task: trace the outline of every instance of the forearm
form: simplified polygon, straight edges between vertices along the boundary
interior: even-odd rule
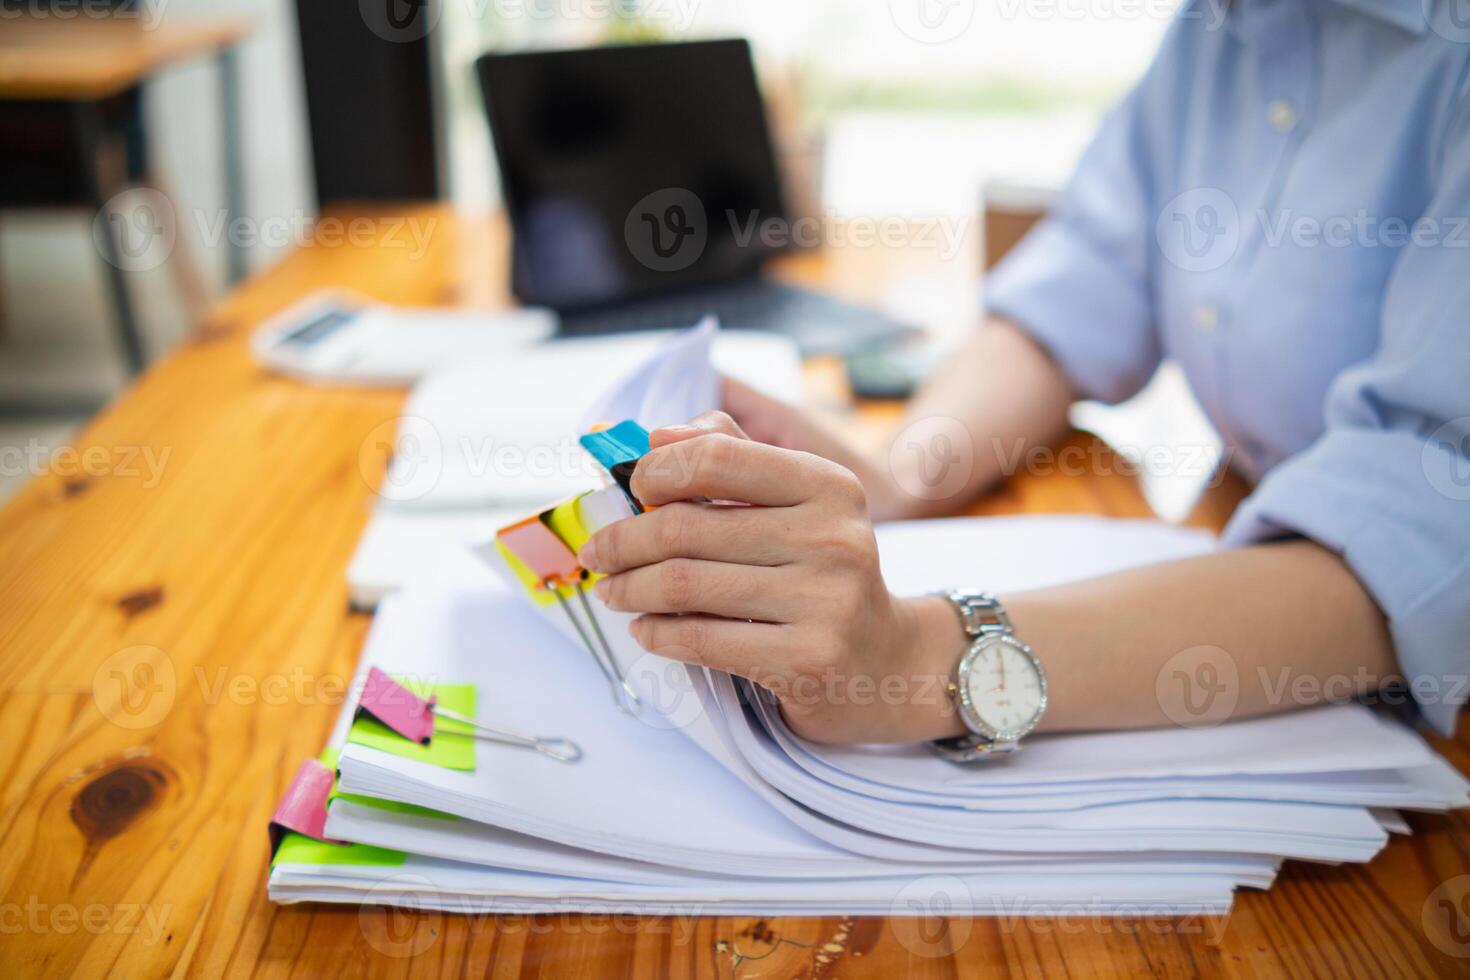
[[[1039,731],[1087,730],[1211,724],[1366,693],[1398,674],[1385,620],[1370,596],[1338,557],[1310,542],[1295,541],[1230,551],[1135,569],[1059,587],[1001,596],[1019,636],[1036,650],[1048,674],[1049,705]],[[951,672],[965,642],[958,636],[954,612],[941,600],[914,601],[915,656],[936,672]],[[929,712],[916,739],[961,733],[962,728],[951,712]]]
[[[1071,385],[1051,356],[1020,328],[1000,319],[988,321],[920,391],[906,411],[900,437],[912,441],[875,463],[874,470],[887,476],[878,487],[868,487],[876,518],[887,519],[940,515],[953,512],[1004,476],[1004,459],[1017,458],[1016,448],[1054,442],[1066,429],[1068,409],[1074,397]],[[969,447],[926,443],[946,427],[930,433],[916,423],[935,418],[957,419],[969,434]],[[933,477],[935,465],[956,454],[971,461],[968,476],[962,483],[947,479],[939,496]]]

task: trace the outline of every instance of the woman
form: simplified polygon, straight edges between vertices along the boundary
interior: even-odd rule
[[[1451,732],[1470,665],[1470,98],[1470,32],[1429,0],[1234,0],[1228,8],[1185,6],[1143,81],[1105,121],[1059,204],[987,282],[988,321],[913,403],[909,419],[956,418],[969,434],[976,462],[967,484],[941,502],[907,494],[917,475],[867,461],[790,409],[729,384],[723,413],[658,431],[632,482],[636,495],[659,508],[604,530],[584,550],[586,566],[611,574],[597,587],[612,607],[643,612],[633,631],[644,648],[748,676],[776,690],[792,728],[811,739],[846,742],[945,739],[972,759],[1009,746],[1032,727],[1042,731],[1150,726],[1170,720],[1155,691],[1158,674],[1183,650],[1218,649],[1237,671],[1233,717],[1294,707],[1327,694],[1362,694],[1403,678],[1430,723]],[[1253,491],[1227,528],[1220,553],[988,601],[977,597],[891,597],[880,576],[870,521],[956,511],[1002,473],[993,445],[1036,446],[1059,436],[1074,398],[1123,399],[1137,391],[1165,355],[1179,363]],[[825,677],[894,681],[895,697],[830,697]],[[961,663],[976,638],[1003,632],[1001,610],[1025,645],[989,649],[981,662]],[[959,706],[947,697],[919,696],[936,677],[990,704]],[[702,499],[744,502],[748,507],[709,506]]]

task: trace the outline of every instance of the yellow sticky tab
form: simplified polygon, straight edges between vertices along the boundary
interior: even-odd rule
[[[561,504],[542,514],[542,520],[571,550],[575,555],[590,536],[583,526],[578,507],[580,495]]]
[[[543,514],[543,520],[552,531],[576,554],[581,548],[591,536],[585,525],[581,507],[582,500],[590,491],[563,503]],[[585,580],[588,586],[604,576],[586,570]]]

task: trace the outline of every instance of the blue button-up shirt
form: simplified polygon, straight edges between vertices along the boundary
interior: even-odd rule
[[[1182,8],[1144,79],[1107,118],[1056,207],[994,273],[986,288],[988,309],[1025,327],[1050,350],[1084,396],[1115,402],[1137,392],[1165,356],[1180,363],[1205,411],[1226,440],[1233,464],[1257,484],[1224,533],[1230,545],[1301,534],[1342,555],[1388,616],[1398,660],[1428,721],[1450,732],[1470,682],[1470,352],[1470,3],[1465,0],[1201,0]]]

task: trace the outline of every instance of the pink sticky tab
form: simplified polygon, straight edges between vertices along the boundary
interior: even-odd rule
[[[376,667],[371,667],[358,704],[358,713],[368,715],[385,725],[397,734],[412,741],[428,745],[434,728],[433,708],[436,698],[422,699]]]
[[[573,551],[536,515],[502,529],[497,534],[498,539],[540,579],[569,584],[580,578],[581,568]]]
[[[325,837],[325,822],[327,818],[327,802],[334,785],[334,771],[316,759],[308,759],[303,762],[272,816],[269,827],[271,854],[275,854],[285,833],[294,832],[328,843],[344,843]]]

